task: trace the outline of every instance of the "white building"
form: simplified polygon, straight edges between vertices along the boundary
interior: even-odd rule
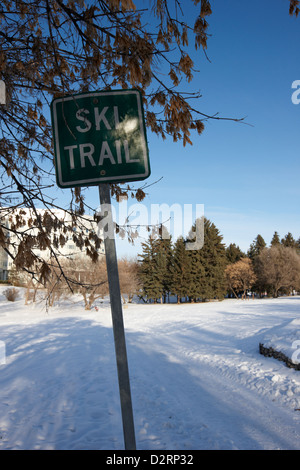
[[[94,220],[92,216],[85,215],[80,219],[80,223],[71,229],[73,230],[65,233],[62,225],[72,227],[72,218],[70,213],[60,210],[51,210],[51,216],[58,222],[56,230],[49,223],[49,230],[51,230],[51,239],[53,242],[50,249],[41,250],[40,248],[33,248],[34,254],[41,258],[46,260],[50,258],[52,249],[58,257],[73,258],[80,256],[86,256],[86,247],[79,248],[74,241],[73,237],[80,235],[88,237],[91,233],[101,237],[101,235],[97,224]],[[8,250],[13,256],[12,258],[5,249],[0,246],[0,280],[7,280],[10,270],[14,267],[13,258],[17,251],[23,233],[34,235],[38,235],[38,228],[32,226],[32,221],[36,219],[36,214],[30,209],[20,209],[16,212],[12,213],[9,208],[0,210],[0,224],[3,230],[5,236],[8,240]],[[43,229],[47,232],[47,219],[46,215],[50,212],[39,208],[37,212],[40,216]],[[60,236],[64,237],[65,244],[55,249],[55,242]],[[17,228],[16,233],[11,230],[16,222],[22,218],[21,226]],[[104,254],[104,243],[102,242],[98,252]]]

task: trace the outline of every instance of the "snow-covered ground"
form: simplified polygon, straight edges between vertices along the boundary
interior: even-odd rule
[[[282,362],[259,355],[259,343],[278,346],[295,359],[300,361],[300,297],[289,297],[278,299],[234,300],[188,305],[155,305],[133,304],[124,309],[124,314],[137,446],[138,450],[251,449],[300,449],[300,371],[290,369]],[[41,304],[25,306],[22,298],[10,303],[0,293],[0,345],[5,353],[6,363],[0,365],[0,449],[93,449],[120,450],[124,449],[110,308],[107,302],[99,306],[99,310],[85,311],[80,298],[76,297],[62,302],[46,311]]]

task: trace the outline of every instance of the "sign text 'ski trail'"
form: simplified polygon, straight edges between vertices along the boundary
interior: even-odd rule
[[[96,185],[103,183],[110,183],[136,181],[146,179],[150,174],[150,169],[146,133],[141,94],[136,90],[121,90],[115,91],[85,93],[61,97],[53,100],[51,104],[51,110],[54,141],[56,174],[58,186],[62,188]]]

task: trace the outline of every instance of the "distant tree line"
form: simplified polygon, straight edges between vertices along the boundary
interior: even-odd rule
[[[123,303],[131,302],[136,295],[145,302],[157,303],[180,302],[202,302],[214,299],[222,301],[225,297],[244,298],[250,295],[276,297],[294,292],[300,292],[300,238],[296,241],[290,232],[282,240],[276,231],[268,247],[262,236],[258,234],[245,254],[234,242],[226,247],[222,236],[214,223],[204,217],[203,221],[204,243],[201,249],[193,250],[186,249],[186,243],[193,241],[193,234],[197,228],[195,222],[187,238],[179,237],[174,243],[164,227],[154,235],[152,233],[142,245],[142,251],[138,256],[138,260],[121,259],[118,263],[120,286]],[[59,267],[54,259],[49,264],[51,268],[43,287],[28,274],[15,269],[11,271],[10,280],[11,284],[25,287],[25,303],[34,302],[41,296],[46,299],[48,307],[74,292],[82,298],[86,310],[93,308],[109,293],[105,261],[104,257],[94,261],[88,258],[79,257],[74,259],[65,259],[60,261]]]
[[[142,244],[142,252],[139,256],[139,295],[146,302],[158,302],[165,303],[175,296],[178,302],[195,302],[216,299],[221,300],[227,297],[246,298],[247,294],[259,296],[267,295],[276,297],[282,294],[287,294],[300,290],[300,238],[296,241],[290,232],[282,240],[276,231],[268,247],[261,234],[257,236],[246,254],[234,243],[226,247],[218,229],[212,222],[204,217],[204,244],[202,248],[197,250],[186,250],[186,244],[188,240],[181,237],[173,243],[171,237],[159,235],[154,238],[150,235],[147,241]],[[196,231],[194,225],[191,232]]]

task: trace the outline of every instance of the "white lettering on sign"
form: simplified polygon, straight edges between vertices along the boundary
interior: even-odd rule
[[[110,108],[107,106],[100,111],[98,107],[94,107],[94,115],[95,129],[98,130],[104,129],[111,130],[112,128],[107,119],[106,114]],[[92,128],[92,124],[91,120],[86,116],[90,114],[90,112],[88,109],[82,108],[76,112],[76,117],[78,120],[83,122],[84,126],[83,128],[81,125],[76,126],[77,131],[84,133],[88,131]],[[114,105],[112,114],[115,126],[115,130],[120,128],[119,115],[118,107]]]
[[[120,126],[119,119],[118,107],[116,106],[114,106],[114,111],[115,127],[117,129],[119,129]]]
[[[120,164],[122,163],[121,154],[121,143],[118,139],[117,141],[115,141],[116,150],[117,154],[117,163]]]
[[[96,129],[99,130],[101,129],[100,124],[102,120],[104,124],[106,128],[106,129],[111,130],[111,127],[108,122],[105,115],[108,109],[108,107],[104,107],[99,115],[99,110],[98,108],[94,108],[95,117],[95,121]]]
[[[116,90],[101,92],[96,91],[64,96],[53,99],[51,103],[51,113],[54,147],[54,157],[57,185],[62,188],[81,186],[90,186],[105,183],[145,180],[150,174],[150,169],[142,95],[136,90]]]
[[[70,168],[70,169],[74,169],[75,168],[74,159],[74,155],[73,151],[76,147],[77,149],[77,145],[71,145],[73,146],[68,146],[64,147],[64,150],[68,150],[69,152]]]
[[[130,157],[130,152],[128,140],[116,140],[113,145],[106,140],[101,142],[101,148],[99,154],[95,156],[95,146],[91,143],[84,143],[77,145],[64,146],[64,150],[67,151],[71,171],[80,165],[80,168],[86,168],[86,166],[101,166],[109,160],[111,165],[126,163],[136,163],[141,160]],[[85,108],[78,109],[76,113],[76,118],[79,122],[75,129],[82,133],[88,132],[94,125],[95,130],[113,130],[112,126],[114,123],[114,128],[123,131],[125,136],[135,131],[138,127],[139,123],[136,118],[127,117],[120,123],[118,106],[111,107],[106,106],[102,108],[94,107],[93,112]],[[125,159],[122,162],[122,148]],[[110,148],[111,144],[114,148]]]
[[[91,143],[86,143],[77,145],[65,146],[64,150],[68,152],[68,156],[70,165],[70,169],[75,169],[75,155],[79,155],[79,159],[76,159],[80,164],[80,168],[85,168],[88,161],[92,167],[99,166],[103,166],[105,160],[109,160],[112,165],[118,164],[122,164],[122,146],[123,146],[125,158],[125,163],[136,163],[140,161],[139,159],[135,159],[130,157],[129,145],[127,140],[124,140],[123,144],[119,139],[114,142],[114,147],[113,152],[106,140],[102,142],[100,151],[99,155],[95,155],[95,146]]]
[[[80,132],[86,132],[91,129],[92,125],[90,121],[88,120],[86,116],[82,116],[81,114],[83,113],[85,114],[89,114],[89,111],[85,109],[79,109],[76,113],[76,118],[81,121],[83,121],[86,126],[85,128],[81,128],[80,126],[76,126],[76,129]]]
[[[81,164],[81,168],[85,168],[85,159],[88,158],[92,166],[96,166],[96,164],[94,160],[92,155],[93,155],[95,149],[93,144],[88,143],[86,144],[80,144],[79,146],[80,160]]]
[[[99,161],[98,165],[103,165],[103,161],[105,158],[109,158],[111,163],[114,164],[116,163],[114,159],[108,144],[105,140],[102,144]]]

